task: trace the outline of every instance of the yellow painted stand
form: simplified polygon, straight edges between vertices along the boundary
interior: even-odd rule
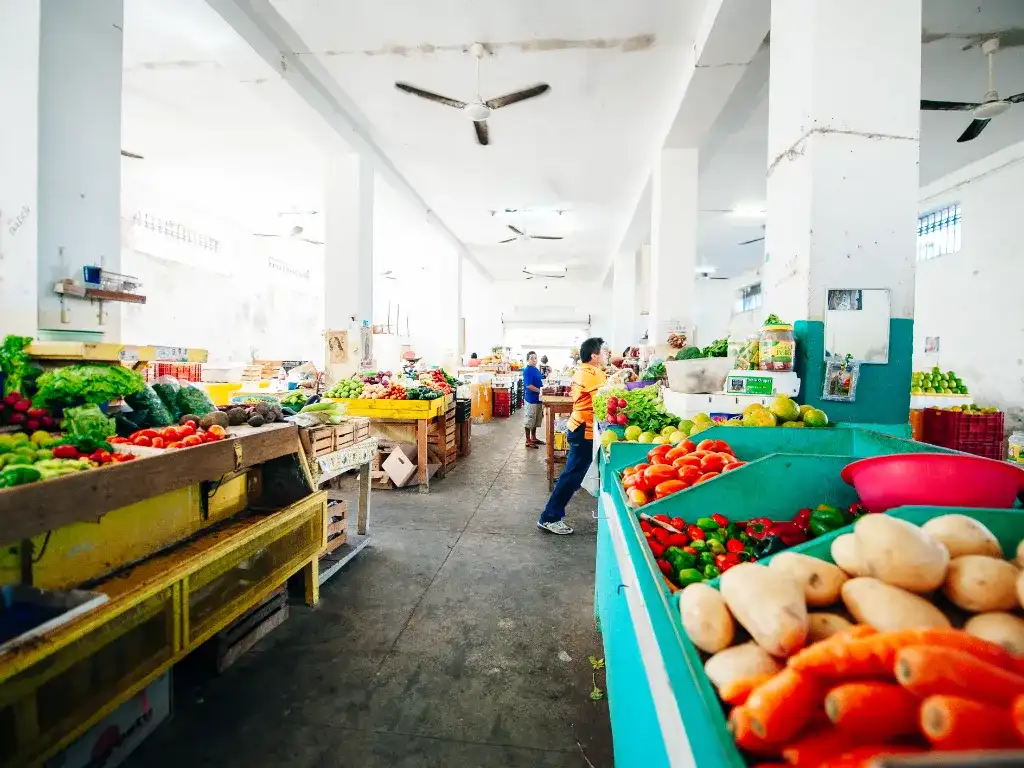
[[[329,401],[344,403],[348,415],[385,419],[427,419],[434,418],[445,410],[448,402],[448,398],[439,398],[432,400],[381,400],[359,399],[339,399],[325,398]]]

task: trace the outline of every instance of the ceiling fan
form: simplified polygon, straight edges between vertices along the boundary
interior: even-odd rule
[[[296,225],[286,234],[264,233],[253,233],[254,236],[270,238],[283,237],[291,238],[314,245],[324,245],[324,242],[300,236],[304,233],[304,228],[300,225]]]
[[[1006,112],[1013,104],[1024,102],[1024,93],[1020,93],[1001,100],[994,85],[994,58],[999,48],[999,38],[993,38],[983,42],[982,49],[988,60],[988,90],[980,103],[953,102],[947,101],[921,100],[921,109],[927,111],[968,111],[972,113],[973,120],[957,140],[958,144],[970,141],[979,135],[991,119]]]
[[[759,242],[765,240],[765,236],[763,234],[762,236],[740,242],[736,245],[743,246]],[[761,225],[762,232],[765,228],[765,225]]]
[[[698,266],[695,271],[696,273],[696,278],[700,280],[726,280],[729,278],[721,277],[715,277],[714,274],[717,270],[715,266],[708,265]]]
[[[476,59],[476,92],[475,101],[466,102],[450,98],[400,82],[395,83],[396,88],[416,96],[458,109],[473,123],[478,144],[485,146],[489,144],[489,130],[487,122],[493,111],[509,105],[539,96],[550,90],[550,86],[544,82],[528,88],[485,101],[480,97],[480,60],[489,53],[482,43],[473,43],[469,51]]]
[[[561,240],[565,238],[558,236],[530,235],[511,225],[507,225],[509,229],[513,232],[515,236],[504,240],[499,241],[499,244],[503,244],[519,240],[523,241],[528,240]]]
[[[535,278],[546,279],[564,279],[567,275],[567,269],[564,267],[539,267],[523,267],[523,273],[527,275],[526,280],[531,280]]]

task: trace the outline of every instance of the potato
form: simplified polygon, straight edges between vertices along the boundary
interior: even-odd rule
[[[1018,577],[1018,570],[1013,564],[999,558],[977,555],[965,555],[953,559],[949,566],[948,575],[943,590],[947,597],[958,607],[974,612],[983,612],[1008,610],[1017,606],[1016,584]]]
[[[857,551],[871,576],[893,586],[920,593],[932,591],[942,585],[945,580],[950,560],[949,553],[945,546],[916,525],[884,514],[870,514],[861,518],[854,526],[853,535],[857,543]]]
[[[808,606],[822,607],[830,605],[839,600],[842,584],[849,578],[839,567],[810,556],[792,552],[783,552],[774,556],[769,563],[769,568],[779,570],[790,574],[802,585]]]
[[[852,577],[868,575],[868,568],[861,557],[853,534],[844,534],[834,538],[830,549],[831,555],[837,566]]]
[[[809,628],[804,590],[798,581],[790,574],[755,563],[742,563],[726,571],[720,578],[720,590],[726,604],[736,621],[748,631],[754,641],[773,656],[787,657],[804,646]]]
[[[991,612],[976,615],[966,622],[964,629],[967,633],[994,643],[1001,645],[1016,656],[1024,656],[1024,619],[1012,614],[1004,612]]]
[[[725,649],[713,655],[704,665],[705,673],[717,689],[730,682],[754,675],[775,673],[781,669],[781,665],[756,643],[749,642]]]
[[[1016,557],[1016,563],[1019,568],[1024,568],[1024,538],[1019,543],[1017,548]]]
[[[951,624],[947,617],[931,603],[918,595],[871,577],[858,577],[847,581],[842,588],[842,597],[845,605],[857,622],[869,625],[880,631],[891,631],[918,628],[949,628]]]
[[[807,641],[808,645],[830,637],[838,632],[854,626],[845,617],[832,613],[810,613],[809,618],[810,628]]]
[[[947,514],[932,519],[921,526],[924,531],[946,546],[951,559],[968,554],[983,555],[1002,558],[1003,552],[999,542],[989,529],[977,520],[961,514]]]
[[[716,653],[731,645],[735,632],[734,621],[719,591],[705,584],[695,583],[684,588],[679,597],[679,605],[683,627],[691,641],[700,649],[708,653]]]

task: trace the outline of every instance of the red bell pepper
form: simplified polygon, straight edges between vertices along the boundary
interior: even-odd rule
[[[686,527],[686,523],[684,519],[680,517],[673,517],[670,522],[673,527],[680,531],[684,531]]]
[[[764,517],[750,519],[746,522],[745,533],[752,538],[759,540],[765,538],[768,534],[768,530],[773,523],[769,518]]]
[[[686,529],[686,533],[690,540],[706,540],[706,532],[693,524],[689,524]]]
[[[648,541],[649,547],[656,558],[661,558],[667,546],[651,537]]]
[[[665,561],[658,559],[657,562],[659,568],[663,574],[667,575],[671,575],[673,570],[671,565]]]
[[[808,541],[808,533],[802,529],[792,521],[779,521],[771,523],[767,531],[767,536],[778,536],[788,548]]]
[[[77,459],[79,454],[77,448],[72,445],[58,445],[52,449],[53,458],[60,459]]]
[[[736,565],[740,564],[742,561],[738,553],[727,553],[716,556],[715,560],[715,564],[718,569],[723,572]]]
[[[729,525],[729,520],[724,516],[720,514],[716,513],[711,515],[712,519],[718,524],[720,528],[725,528]]]
[[[792,522],[798,527],[806,532],[809,532],[810,517],[813,511],[809,508],[801,508],[792,519]]]
[[[745,550],[745,546],[743,542],[738,539],[730,539],[725,542],[725,546],[728,553],[740,553]]]
[[[669,546],[675,546],[681,548],[686,547],[689,543],[689,538],[683,533],[674,533],[669,536],[667,544]]]

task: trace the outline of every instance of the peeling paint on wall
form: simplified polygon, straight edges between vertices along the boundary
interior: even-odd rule
[[[482,43],[487,52],[492,55],[499,55],[504,51],[519,52],[545,52],[563,50],[619,50],[626,53],[644,51],[653,47],[656,41],[656,34],[650,33],[621,38],[602,38],[580,39],[546,38],[521,41],[491,42]],[[416,45],[388,44],[375,49],[352,50],[336,50],[292,52],[296,55],[352,56],[399,56],[407,58],[417,56],[429,57],[442,53],[469,53],[472,43],[449,45],[434,45],[427,42]]]

